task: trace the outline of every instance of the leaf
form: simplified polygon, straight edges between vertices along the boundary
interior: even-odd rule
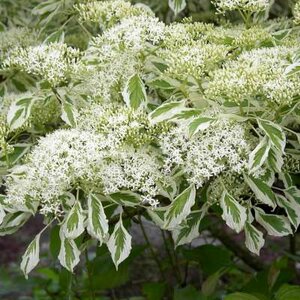
[[[212,124],[215,119],[207,117],[197,117],[199,118],[195,118],[189,125],[189,132],[190,136],[192,136],[197,133],[197,132],[202,131],[208,128]]]
[[[40,240],[40,235],[42,234],[38,234],[34,239],[29,245],[26,250],[23,256],[22,257],[21,266],[20,266],[26,278],[28,278],[28,274],[36,267],[39,261],[39,254],[40,248],[39,244]]]
[[[137,194],[130,191],[118,191],[120,192],[113,193],[108,196],[112,199],[112,200],[118,204],[127,206],[132,207],[134,207],[140,204],[141,204],[141,199],[140,195]]]
[[[166,285],[165,283],[155,282],[148,282],[144,284],[143,285],[143,293],[146,297],[147,300],[162,300],[164,296],[166,289]]]
[[[285,187],[285,188],[289,188],[293,186],[293,182],[292,178],[289,173],[281,172],[279,172],[279,179],[282,180]],[[300,195],[299,196],[300,198]]]
[[[70,99],[66,96],[65,96],[62,102],[62,110],[61,119],[67,124],[72,127],[76,127],[77,123],[77,119],[78,113],[76,108]]]
[[[229,295],[224,298],[224,300],[261,300],[255,296],[254,296],[250,294],[237,292],[238,293],[234,293]]]
[[[169,7],[171,8],[175,15],[176,15],[182,11],[186,6],[186,0],[169,0]]]
[[[266,136],[260,141],[260,142],[254,150],[250,153],[249,158],[249,167],[250,173],[252,173],[258,170],[265,162],[268,157],[269,152],[270,148],[270,143],[268,143],[268,140]]]
[[[7,213],[4,217],[1,225],[0,226],[0,236],[2,236],[14,233],[15,232],[26,223],[27,220],[31,217],[31,213],[25,212],[18,212],[14,213]]]
[[[122,261],[123,261],[129,256],[131,249],[131,236],[126,230],[123,225],[122,218],[120,214],[120,218],[117,224],[115,225],[114,230],[108,242],[107,241],[107,246],[111,254],[112,259],[116,267],[117,270],[119,265]]]
[[[165,207],[154,208],[150,207],[148,209],[147,207],[147,212],[151,219],[155,224],[161,228],[163,228],[164,224],[164,216],[166,211]]]
[[[265,133],[269,138],[272,144],[279,150],[283,153],[284,153],[285,146],[286,142],[286,138],[284,133],[281,127],[278,125],[270,121],[266,120],[258,119],[258,121],[257,121],[259,126]]]
[[[276,215],[272,214],[265,214],[263,210],[256,208],[255,211],[255,218],[259,224],[265,228],[270,235],[277,236],[279,237],[288,235],[292,233],[292,230],[290,224],[288,220],[285,216]]]
[[[282,170],[283,162],[284,164],[283,158],[283,154],[281,151],[274,147],[272,147],[269,152],[268,159],[268,163],[271,168],[275,171],[277,172],[281,172]]]
[[[180,245],[187,244],[199,236],[199,229],[200,223],[204,216],[204,213],[200,212],[201,213],[191,213],[186,222],[186,224],[181,225],[177,228],[175,228],[172,232],[172,237],[174,241],[174,243],[176,247]]]
[[[185,109],[185,101],[176,101],[172,102],[168,102],[164,103],[157,108],[149,114],[150,123],[155,124],[159,122],[170,120]]]
[[[298,203],[300,206],[300,191],[296,186],[292,186],[288,188],[289,189],[284,190],[284,193],[286,197],[287,198],[292,201],[294,201]]]
[[[34,101],[35,100],[31,97],[27,97],[19,99],[10,106],[7,116],[7,122],[10,128],[10,130],[14,130],[20,127],[29,119]]]
[[[108,227],[108,222],[102,205],[101,198],[100,198],[93,194],[89,194],[88,199],[88,223],[87,230],[91,236],[99,240],[100,244],[102,244],[108,233],[109,225]]]
[[[298,285],[292,285],[284,284],[284,285],[280,287],[280,289],[276,292],[275,296],[275,300],[296,300],[300,299],[300,286]]]
[[[147,96],[144,84],[142,80],[138,74],[135,74],[129,78],[122,93],[123,98],[128,107],[130,107],[134,109],[137,109],[147,103]]]
[[[191,211],[191,207],[194,205],[195,201],[196,194],[196,190],[194,185],[191,185],[175,198],[168,208],[165,214],[165,223],[164,225],[165,229],[173,229],[177,226],[189,215]]]
[[[251,223],[247,222],[246,221],[244,229],[245,235],[245,244],[249,251],[256,254],[257,255],[259,255],[261,249],[264,245],[265,239],[264,241],[263,234],[263,233],[253,226]]]
[[[0,225],[1,225],[3,221],[6,214],[2,205],[0,203]]]
[[[207,297],[212,296],[215,291],[217,287],[219,281],[221,277],[226,271],[226,269],[223,269],[222,267],[222,269],[209,276],[202,284],[201,290],[203,295]]]
[[[238,233],[242,230],[245,224],[247,218],[246,209],[246,208],[241,205],[230,195],[225,191],[224,191],[221,198],[220,205],[223,211],[222,217],[226,222],[227,225]]]
[[[296,229],[297,229],[300,223],[300,204],[296,202],[294,198],[286,198],[281,195],[278,194],[276,197],[278,205],[283,208],[285,210],[289,220],[294,227]]]
[[[246,182],[254,193],[258,200],[259,200],[263,203],[270,206],[270,207],[275,208],[276,206],[276,198],[274,193],[270,187],[264,182],[260,179],[256,178],[252,176],[248,176],[244,176]]]
[[[62,227],[66,238],[71,239],[75,239],[81,235],[84,230],[84,218],[83,211],[81,205],[79,201],[77,201],[69,212],[64,222]]]
[[[193,286],[189,285],[185,287],[180,289],[175,289],[174,292],[174,297],[171,299],[176,300],[206,300],[207,298],[202,295],[200,291],[199,291]]]
[[[73,272],[74,267],[79,263],[80,259],[79,260],[80,252],[74,240],[66,238],[64,234],[64,231],[61,226],[59,237],[60,235],[61,245],[60,251],[58,257],[59,260],[61,265],[68,270],[68,271]]]

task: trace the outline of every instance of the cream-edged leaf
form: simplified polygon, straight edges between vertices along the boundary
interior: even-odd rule
[[[184,110],[185,110],[185,101],[175,101],[173,102],[167,102],[162,104],[149,114],[149,119],[152,124],[155,124],[160,122],[169,120],[173,118]]]
[[[89,194],[88,199],[88,223],[87,230],[91,236],[99,240],[100,244],[102,244],[108,234],[108,228],[109,230],[108,221],[106,217],[102,203],[101,198],[93,194]]]
[[[0,225],[1,225],[3,221],[6,214],[1,204],[0,205]]]
[[[169,0],[169,7],[171,8],[175,15],[176,15],[182,11],[186,6],[186,0]]]
[[[122,93],[122,94],[124,101],[128,107],[130,107],[134,109],[138,109],[139,107],[144,106],[147,102],[147,96],[145,87],[144,83],[138,74],[135,74],[129,78]]]
[[[20,266],[26,278],[28,278],[28,274],[36,267],[39,261],[39,257],[40,247],[39,242],[40,244],[40,235],[42,234],[37,234],[33,241],[30,243],[22,257],[21,265]]]
[[[69,212],[66,218],[62,227],[65,233],[66,238],[70,239],[74,239],[81,235],[81,234],[84,230],[84,218],[83,211],[81,205],[79,201],[77,201]]]
[[[268,155],[268,163],[271,168],[275,171],[277,172],[281,172],[282,170],[283,162],[284,164],[283,158],[283,154],[281,151],[274,147],[271,147],[269,152]]]
[[[207,117],[197,117],[190,122],[189,127],[189,135],[192,136],[197,133],[197,132],[202,131],[210,127],[211,125],[215,120],[215,119]]]
[[[62,110],[61,119],[67,124],[72,127],[76,127],[77,123],[78,112],[75,106],[70,99],[67,96],[63,98],[61,109],[62,107]]]
[[[260,253],[261,248],[264,246],[265,241],[263,237],[263,233],[260,231],[250,223],[246,221],[244,229],[245,235],[245,244],[249,251],[256,254],[257,255],[261,254]]]
[[[270,214],[266,214],[262,209],[256,208],[255,211],[255,218],[257,222],[267,230],[268,234],[280,237],[288,235],[292,233],[292,231],[290,223],[287,217],[279,215]]]
[[[228,227],[229,227],[239,233],[243,228],[247,219],[246,208],[244,207],[229,194],[225,191],[224,191],[221,198],[220,205],[223,211],[222,217],[225,221]]]
[[[131,237],[123,225],[122,218],[120,214],[120,218],[117,224],[115,225],[114,230],[109,239],[107,243],[107,246],[111,254],[112,259],[116,267],[117,270],[119,265],[122,261],[123,261],[129,256],[131,249]]]
[[[281,195],[277,194],[276,197],[277,202],[280,207],[284,208],[289,219],[294,228],[297,229],[300,223],[300,204],[296,202],[293,198],[288,198],[284,197]]]
[[[141,204],[141,198],[139,194],[129,191],[119,191],[109,195],[109,199],[110,198],[116,203],[120,205],[131,206],[129,207],[134,207],[140,204]]]
[[[19,99],[13,103],[10,107],[8,111],[7,118],[7,122],[11,130],[14,130],[20,127],[29,119],[34,101],[35,101],[33,97],[26,97]]]
[[[279,150],[283,153],[284,153],[284,151],[286,143],[286,137],[281,127],[278,125],[270,121],[266,120],[258,119],[258,124],[261,130],[263,130],[265,133],[269,138],[271,143]]]
[[[245,175],[244,177],[246,182],[254,193],[258,200],[259,200],[263,203],[270,206],[270,207],[275,208],[276,206],[276,198],[274,193],[270,187],[263,181],[261,179],[250,176]]]
[[[64,231],[61,226],[61,228],[59,233],[61,244],[61,245],[58,257],[59,260],[61,265],[67,269],[68,271],[73,272],[74,267],[79,263],[80,259],[79,260],[80,252],[74,240],[66,238],[64,232]]]
[[[191,185],[175,198],[168,208],[165,214],[165,221],[164,228],[167,229],[173,229],[177,226],[190,214],[192,206],[194,205],[195,201],[196,194],[196,190],[194,185]]]
[[[269,142],[268,143],[268,138],[265,136],[259,143],[255,149],[250,153],[249,158],[249,164],[248,162],[250,172],[252,173],[258,170],[265,162],[268,157],[269,151],[271,146]]]

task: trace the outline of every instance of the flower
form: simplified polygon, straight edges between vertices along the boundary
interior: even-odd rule
[[[200,187],[211,178],[218,176],[224,172],[229,170],[240,175],[243,171],[247,171],[248,157],[253,147],[253,137],[250,136],[247,125],[218,120],[207,129],[198,133],[191,137],[189,137],[186,129],[183,125],[176,127],[167,134],[162,135],[160,145],[165,158],[166,171],[170,173],[178,167],[184,171],[185,176],[189,182],[196,184],[197,187]]]
[[[57,43],[52,43],[50,44],[44,44],[36,46],[22,47],[18,47],[12,50],[4,61],[3,66],[7,68],[16,68],[24,72],[38,77],[49,82],[53,86],[59,85],[62,82],[66,81],[67,77],[76,69],[76,62],[79,56],[79,51],[70,47],[65,44]]]
[[[239,9],[245,11],[253,12],[265,10],[270,5],[270,1],[268,0],[216,0],[214,2],[216,6],[218,11],[222,12],[227,11],[237,10]]]

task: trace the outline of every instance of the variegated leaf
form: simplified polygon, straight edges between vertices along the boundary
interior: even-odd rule
[[[91,193],[88,197],[88,224],[87,229],[90,235],[98,240],[100,240],[99,241],[101,245],[108,234],[108,221],[105,214],[104,209],[102,205],[101,198]]]
[[[249,158],[249,168],[251,173],[252,173],[258,170],[265,162],[268,157],[269,151],[271,146],[269,142],[268,143],[268,138],[265,136],[260,142],[254,150],[250,153]]]
[[[229,227],[239,233],[243,228],[247,219],[246,208],[244,207],[229,194],[225,191],[224,191],[221,198],[220,205],[223,211],[222,217],[223,219]]]
[[[168,208],[165,214],[165,222],[164,227],[167,229],[173,229],[177,226],[190,214],[192,206],[194,205],[195,201],[196,194],[196,190],[194,185],[191,185],[175,198]]]
[[[131,237],[123,225],[122,218],[120,214],[120,219],[116,225],[115,224],[114,230],[108,242],[107,241],[107,246],[111,254],[112,259],[116,267],[117,270],[119,265],[122,261],[123,261],[129,256],[131,249]]]
[[[245,233],[245,244],[249,251],[250,251],[256,254],[257,255],[259,255],[261,249],[264,245],[265,239],[264,241],[263,235],[264,234],[260,231],[250,223],[246,221],[244,229]]]
[[[84,230],[84,218],[83,211],[81,205],[79,201],[77,201],[69,212],[66,218],[62,227],[64,231],[66,238],[70,239],[74,239],[81,235]]]

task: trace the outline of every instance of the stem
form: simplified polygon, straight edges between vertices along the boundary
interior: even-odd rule
[[[167,239],[166,238],[165,234],[163,230],[161,230],[162,235],[163,239],[166,252],[169,258],[170,263],[174,271],[174,274],[176,278],[177,282],[181,282],[181,279],[179,274],[178,276],[178,271],[176,267],[176,263],[174,262],[172,254],[169,248]]]
[[[88,255],[88,251],[86,247],[85,252],[85,259],[87,272],[88,278],[90,289],[90,298],[91,300],[95,300],[95,293],[93,283],[93,274],[90,267],[91,266]]]
[[[155,261],[160,272],[161,278],[165,283],[166,281],[166,277],[164,273],[163,268],[159,260],[154,248],[150,242],[150,241],[147,235],[146,231],[142,222],[141,215],[138,216],[140,225],[144,238],[154,260]]]

